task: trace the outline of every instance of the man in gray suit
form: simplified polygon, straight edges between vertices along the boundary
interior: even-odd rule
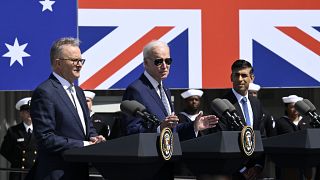
[[[33,120],[35,136],[38,142],[38,161],[34,173],[34,179],[52,179],[56,180],[65,179],[88,179],[88,167],[86,163],[71,163],[64,161],[62,155],[65,150],[95,144],[106,140],[103,136],[98,136],[92,125],[90,118],[90,113],[87,106],[85,96],[82,89],[74,84],[74,81],[79,78],[81,69],[85,61],[81,56],[81,52],[79,46],[79,40],[72,38],[61,38],[54,43],[51,49],[50,56],[51,64],[53,71],[49,78],[35,89],[32,97],[31,108],[31,116]]]

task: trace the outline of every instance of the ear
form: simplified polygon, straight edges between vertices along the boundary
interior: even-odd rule
[[[233,81],[233,77],[231,72],[230,79],[232,83]]]
[[[255,75],[253,74],[250,75],[251,79],[251,82],[253,82],[255,78]]]

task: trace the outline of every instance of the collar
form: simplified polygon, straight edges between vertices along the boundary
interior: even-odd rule
[[[53,72],[53,74],[59,81],[62,85],[65,90],[67,90],[69,88],[70,84],[69,82],[59,75],[57,73]],[[73,86],[74,89],[74,84],[72,84]]]
[[[25,129],[27,133],[29,128],[30,128],[32,133],[33,131],[33,127],[32,123],[29,127],[26,123],[23,122],[23,124],[25,128]]]
[[[244,96],[242,96],[242,95],[238,93],[232,88],[232,91],[233,93],[236,97],[238,102],[240,103],[241,99],[244,97],[246,97],[249,102],[248,93]]]
[[[158,82],[146,71],[144,71],[144,74],[146,77],[150,82],[154,88],[154,89],[158,89],[159,82]],[[161,84],[162,86],[162,81],[160,82]]]

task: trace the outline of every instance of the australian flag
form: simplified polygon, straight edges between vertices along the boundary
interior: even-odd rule
[[[59,38],[64,37],[77,37],[77,1],[64,1],[42,0],[31,1],[11,0],[1,0],[0,5],[0,15],[1,19],[0,26],[0,90],[32,90],[49,76],[51,72],[50,57],[50,48],[53,42]]]

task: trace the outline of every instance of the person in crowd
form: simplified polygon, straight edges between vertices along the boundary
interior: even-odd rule
[[[276,135],[275,122],[275,120],[273,116],[264,109],[263,109],[264,111],[263,115],[263,119],[265,130],[266,136],[269,137]],[[248,91],[249,95],[253,96],[258,98],[259,95],[260,85],[256,84],[252,82],[249,85]]]
[[[184,137],[191,137],[195,136],[195,132],[216,126],[218,118],[212,115],[204,116],[199,115],[193,123],[183,123],[178,125],[179,120],[177,116],[175,115],[170,92],[166,87],[163,81],[168,77],[173,60],[170,55],[170,49],[167,43],[155,39],[146,45],[143,50],[143,57],[144,71],[141,76],[127,87],[123,96],[123,100],[134,100],[140,103],[146,107],[146,111],[155,116],[160,122],[160,126],[144,123],[143,119],[132,117],[125,115],[123,119],[125,130],[125,135],[150,132],[158,133],[164,128],[168,127],[178,132],[180,138],[185,139]],[[160,175],[154,178],[159,179],[173,179],[173,170],[172,166],[166,166],[165,169],[160,170]]]
[[[293,133],[293,132],[309,128],[311,128],[310,121],[312,120],[308,117],[302,117],[299,113],[295,108],[295,102],[303,100],[303,98],[296,95],[290,95],[286,97],[282,97],[282,100],[284,104],[284,116],[283,116],[276,120],[276,129],[277,135],[279,135],[287,133]],[[280,175],[279,179],[284,180],[295,180],[304,179],[311,180],[313,175],[312,168],[281,168],[280,171]]]
[[[78,179],[76,180],[88,179],[88,167],[87,163],[76,163],[68,162],[63,159],[63,152],[69,149],[78,148],[99,143],[106,140],[103,136],[97,134],[90,119],[90,113],[87,105],[85,96],[81,88],[73,83],[80,76],[80,72],[85,61],[81,56],[78,39],[68,37],[66,38],[61,38],[54,42],[51,48],[50,55],[50,62],[53,71],[47,80],[42,83],[34,90],[32,98],[30,112],[33,122],[35,135],[37,140],[38,150],[37,165],[33,171],[34,179],[49,179],[53,180],[70,179]]]
[[[30,115],[30,105],[31,97],[27,97],[22,99],[17,102],[15,107],[19,112],[20,118],[22,122],[14,126],[9,128],[5,136],[1,146],[0,152],[11,164],[11,168],[14,168],[24,170],[30,169],[33,165],[35,161],[37,153],[36,141],[33,132],[33,128],[32,121]],[[25,178],[26,173],[11,172],[9,176],[9,180],[21,180]]]
[[[303,98],[296,95],[291,95],[287,97],[283,97],[282,100],[284,104],[285,111],[284,112],[284,116],[276,120],[276,127],[277,135],[288,133],[291,133],[300,130],[311,128],[310,123],[311,121],[309,117],[302,117],[299,113],[295,108],[294,104],[298,101],[303,100]]]
[[[195,89],[190,89],[180,94],[183,99],[184,108],[183,111],[178,113],[177,115],[179,119],[179,123],[190,123],[192,124],[196,119],[198,115],[203,116],[203,111],[200,110],[201,102],[201,98],[203,94],[203,91]],[[201,132],[197,132],[199,131],[195,132],[194,131],[194,136],[190,138],[201,136]],[[182,140],[183,142],[183,139],[179,139]]]
[[[263,110],[262,106],[260,102],[257,98],[253,96],[248,93],[249,85],[254,80],[253,67],[248,61],[240,59],[235,61],[232,65],[231,69],[232,71],[231,75],[231,79],[233,87],[223,98],[229,100],[234,106],[244,125],[253,127],[254,130],[259,130],[263,137],[265,133],[263,125]],[[239,171],[239,172],[233,175],[233,179],[254,179],[259,176],[263,169],[264,161],[264,157],[260,157],[251,160],[247,163]],[[237,130],[241,130],[232,123],[232,122],[225,118],[220,117],[219,125],[219,129],[224,131]]]
[[[84,91],[84,92],[86,99],[87,104],[89,109],[91,119],[94,127],[97,131],[98,134],[103,136],[106,138],[108,138],[110,135],[111,131],[110,127],[106,122],[103,117],[95,113],[92,108],[93,104],[93,100],[95,96],[95,93],[91,91]]]

